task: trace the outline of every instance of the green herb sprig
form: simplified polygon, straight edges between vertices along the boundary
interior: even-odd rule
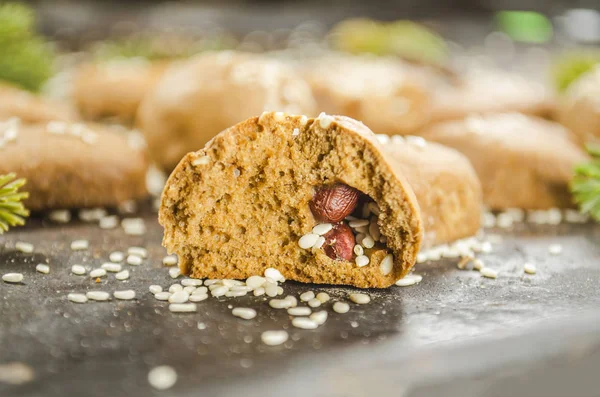
[[[600,221],[600,144],[588,144],[587,149],[592,158],[589,162],[575,166],[575,175],[571,183],[571,191],[575,201],[579,205],[581,213],[588,214],[597,221]]]
[[[25,218],[29,216],[29,212],[23,205],[22,201],[30,196],[27,192],[21,192],[17,191],[27,182],[24,178],[16,179],[14,172],[6,175],[0,175],[0,235],[9,230],[9,227],[20,226],[25,224]]]
[[[552,65],[551,72],[556,90],[560,93],[564,93],[569,87],[573,83],[586,73],[590,71],[600,64],[600,51],[580,51],[562,55],[556,59]]]

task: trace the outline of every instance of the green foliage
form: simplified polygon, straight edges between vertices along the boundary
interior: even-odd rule
[[[33,10],[25,5],[17,3],[6,3],[0,5],[0,79],[33,91],[38,91],[47,79],[52,76],[55,56],[53,47],[34,32],[35,19]]]
[[[595,66],[600,65],[600,51],[590,52],[579,51],[579,52],[569,53],[557,59],[552,67],[552,73],[554,84],[557,90],[562,93],[566,91],[569,86],[584,74],[593,69]]]
[[[552,39],[553,33],[553,29],[552,24],[547,17],[539,13],[532,11],[502,11],[496,14],[495,19],[501,30],[509,36],[512,40],[529,43],[544,43]]]
[[[29,216],[29,211],[23,205],[22,200],[28,198],[28,192],[17,192],[26,182],[24,178],[15,179],[16,175],[13,173],[6,175],[0,175],[0,235],[9,230],[9,227],[19,226],[25,223],[25,217]]]
[[[571,189],[575,201],[579,206],[582,213],[589,214],[597,221],[600,221],[600,145],[596,144],[590,145],[586,147],[592,158],[589,162],[575,166],[575,176],[571,183]]]

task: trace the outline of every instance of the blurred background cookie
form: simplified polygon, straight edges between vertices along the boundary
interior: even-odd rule
[[[21,89],[8,83],[0,82],[0,121],[13,117],[19,118],[22,122],[26,123],[45,122],[53,120],[70,121],[77,119],[76,113],[72,107],[67,104],[37,95]]]

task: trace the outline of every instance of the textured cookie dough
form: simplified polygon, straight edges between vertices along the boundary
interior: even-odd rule
[[[378,135],[390,163],[404,175],[414,191],[421,211],[424,233],[423,246],[428,247],[445,243],[475,235],[479,229],[482,209],[482,189],[476,173],[468,159],[456,150],[413,136],[394,136]]]
[[[146,156],[142,150],[131,148],[124,137],[99,126],[90,126],[83,124],[54,121],[46,124],[27,125],[23,124],[6,123],[0,126],[0,136],[5,135],[10,128],[11,139],[0,145],[0,174],[14,172],[20,177],[27,178],[27,183],[23,190],[29,192],[30,198],[24,203],[28,209],[35,210],[107,206],[115,206],[124,201],[146,197],[145,177],[148,165]]]
[[[75,112],[67,105],[28,92],[9,84],[0,82],[0,121],[14,117],[19,118],[22,122],[27,123],[47,122],[53,120],[72,121],[77,119]]]
[[[171,175],[163,192],[159,221],[165,228],[163,244],[169,251],[178,255],[182,272],[198,278],[227,278],[242,279],[263,273],[267,267],[275,267],[288,279],[304,282],[353,285],[359,287],[387,287],[406,274],[413,265],[419,248],[422,234],[418,207],[413,192],[402,176],[386,160],[374,134],[361,123],[346,117],[321,115],[318,119],[274,113],[265,113],[259,117],[253,117],[220,133],[201,150],[186,155]],[[309,207],[315,188],[341,181],[371,197],[379,207],[378,223],[381,234],[387,238],[386,245],[378,244],[364,252],[371,258],[368,265],[360,267],[352,261],[330,259],[321,248],[303,249],[299,247],[299,238],[310,232],[317,223]],[[382,261],[389,254],[393,254],[393,265],[388,272],[382,271]]]
[[[328,113],[344,115],[361,121],[376,133],[385,134],[408,134],[425,125],[429,120],[431,108],[429,91],[424,73],[420,73],[418,69],[401,61],[383,58],[369,57],[332,56],[315,61],[302,68],[304,77],[311,87],[320,110]]]
[[[555,100],[549,92],[540,84],[529,82],[522,77],[503,72],[487,70],[472,70],[467,72],[461,80],[454,84],[443,83],[439,80],[433,100],[431,119],[432,123],[444,121],[462,119],[470,115],[513,112],[528,114],[543,117],[549,117],[554,113],[556,106]]]
[[[76,72],[73,89],[73,98],[80,112],[85,119],[94,120],[109,118],[114,118],[122,122],[130,123],[134,121],[138,108],[142,100],[162,75],[169,63],[165,62],[150,62],[146,60],[120,60],[100,63],[82,65]]]
[[[267,110],[316,115],[316,106],[308,85],[290,68],[276,61],[261,56],[227,51],[218,53],[206,53],[171,68],[167,71],[141,104],[138,115],[138,125],[146,136],[150,152],[153,158],[163,169],[171,171],[186,153],[202,148],[207,141],[223,130],[250,117]]]
[[[529,209],[546,209],[556,207],[569,207],[573,205],[568,186],[573,174],[573,168],[576,164],[587,161],[588,157],[571,139],[568,131],[559,124],[531,116],[513,113],[482,116],[473,116],[463,120],[440,123],[421,131],[422,136],[429,140],[454,148],[464,154],[472,163],[482,184],[484,203],[492,209],[518,208]]]
[[[558,112],[558,121],[569,129],[574,135],[579,144],[584,145],[587,143],[598,143],[600,140],[600,66],[587,73],[570,86],[560,104]]]

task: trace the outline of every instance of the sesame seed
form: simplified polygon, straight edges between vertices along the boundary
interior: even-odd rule
[[[106,276],[106,270],[101,268],[96,268],[98,269],[93,269],[89,274],[91,278],[96,278]]]
[[[560,255],[562,252],[562,246],[559,244],[553,244],[548,247],[548,252],[552,255]]]
[[[383,275],[387,275],[391,273],[393,269],[393,254],[389,254],[385,256],[380,265],[380,270]]]
[[[221,280],[215,279],[207,279],[209,280],[205,280],[204,283],[205,286],[210,286],[221,282]]]
[[[282,275],[280,271],[274,268],[267,268],[264,273],[265,278],[270,278],[278,282],[284,282],[285,280],[284,276]]]
[[[173,368],[169,366],[164,365],[162,366],[158,366],[149,371],[148,376],[148,381],[150,385],[154,388],[158,390],[165,390],[170,388],[176,383],[177,379],[177,373]]]
[[[299,243],[300,248],[305,249],[309,249],[313,247],[316,243],[319,237],[319,235],[313,233],[309,233],[304,235],[299,239],[298,245]]]
[[[146,230],[145,221],[141,218],[126,218],[121,221],[121,225],[126,235],[137,235],[137,236],[145,234]]]
[[[261,287],[257,288],[253,291],[254,296],[261,296],[265,294],[265,288]]]
[[[36,266],[36,271],[40,273],[48,274],[50,272],[50,268],[48,265],[44,264],[39,264],[37,265]]]
[[[184,303],[188,301],[189,297],[189,293],[186,292],[181,290],[177,290],[179,291],[168,291],[172,293],[168,300],[171,303]]]
[[[332,230],[333,226],[331,223],[322,223],[324,224],[319,224],[314,227],[313,226],[312,233],[316,234],[321,236],[326,234],[330,231]]]
[[[490,268],[484,267],[480,270],[481,275],[487,278],[497,279],[498,273],[496,270]]]
[[[292,307],[287,309],[287,311],[289,315],[298,316],[309,316],[312,312],[310,308],[308,307]]]
[[[312,298],[314,299],[310,299],[307,303],[310,307],[315,308],[321,306],[322,302],[318,299],[316,298]]]
[[[113,295],[116,299],[123,300],[130,300],[134,299],[136,295],[135,291],[131,290],[123,290],[119,291],[114,291]]]
[[[318,312],[313,313],[308,317],[317,324],[320,325],[324,324],[326,322],[328,315],[327,311],[323,310]]]
[[[171,303],[169,306],[169,310],[172,312],[196,312],[197,310],[197,305],[194,303]]]
[[[366,294],[362,293],[353,293],[349,295],[350,300],[355,303],[358,304],[366,304],[370,302],[371,300],[370,296]]]
[[[98,221],[102,218],[107,214],[105,209],[103,208],[95,208],[91,209],[81,209],[78,214],[78,216],[81,221],[88,222],[94,222]]]
[[[420,275],[412,274],[408,274],[403,278],[397,281],[395,284],[397,286],[405,287],[414,285],[422,281],[422,276]]]
[[[114,251],[116,252],[112,252],[109,256],[109,260],[114,263],[118,263],[122,262],[125,258],[125,256],[122,252],[118,251]]]
[[[316,299],[320,300],[323,304],[324,303],[330,300],[330,295],[324,292],[321,292],[316,295]]]
[[[359,220],[354,220],[349,222],[348,225],[352,228],[356,228],[361,227],[368,226],[370,222],[368,219],[357,219]]]
[[[163,288],[159,285],[150,285],[149,290],[152,294],[156,294],[162,292],[163,290]]]
[[[139,256],[135,255],[128,255],[126,260],[127,264],[134,266],[138,266],[142,264],[143,263],[143,259]]]
[[[272,283],[266,283],[264,287],[266,295],[270,297],[274,297],[278,295],[277,285],[276,285]]]
[[[458,269],[464,270],[466,267],[473,259],[471,256],[465,256],[461,258],[457,265]]]
[[[473,269],[478,271],[485,267],[485,266],[482,260],[478,259],[475,259],[473,262]]]
[[[264,331],[261,335],[261,339],[264,344],[271,346],[279,345],[285,343],[288,339],[289,336],[287,332],[282,330],[273,330],[269,331]]]
[[[290,307],[296,307],[298,305],[298,301],[294,296],[290,295],[289,295],[284,298],[290,302]]]
[[[110,294],[108,292],[100,291],[89,291],[86,293],[86,297],[90,300],[99,301],[106,301],[110,298]]]
[[[2,280],[5,282],[10,283],[21,283],[23,279],[23,274],[19,273],[7,273],[2,276]]]
[[[219,286],[216,288],[211,290],[211,294],[213,297],[217,297],[224,296],[229,290],[229,288],[225,286]]]
[[[358,267],[363,267],[369,264],[369,260],[370,261],[368,257],[364,255],[360,255],[355,258],[355,262]]]
[[[72,302],[77,303],[86,303],[88,300],[87,296],[83,294],[75,293],[70,293],[67,295],[67,299]]]
[[[115,276],[116,279],[121,281],[129,279],[130,275],[128,270],[124,270],[122,271],[117,273]]]
[[[210,160],[210,157],[208,156],[202,156],[198,158],[197,158],[192,161],[192,165],[196,166],[200,165],[204,165],[209,164]]]
[[[128,255],[133,255],[138,256],[145,259],[148,257],[148,253],[146,249],[145,248],[133,246],[134,247],[129,247],[127,251]]]
[[[274,120],[278,122],[282,122],[285,121],[285,113],[281,112],[275,112],[273,116]]]
[[[535,265],[534,265],[530,263],[525,263],[524,266],[524,272],[531,275],[536,274],[536,270],[537,272]]]
[[[71,243],[71,250],[75,251],[80,250],[87,250],[89,247],[89,242],[86,240],[76,240]]]
[[[364,247],[369,249],[374,247],[375,243],[374,239],[369,235],[367,235],[362,241],[362,243],[361,243]]]
[[[315,293],[312,291],[308,291],[303,293],[300,295],[300,300],[304,302],[306,302],[314,298],[315,298]]]
[[[119,272],[122,270],[122,265],[108,262],[101,265],[101,268],[107,271],[108,272],[118,273]]]
[[[199,302],[208,299],[208,297],[209,297],[207,293],[202,293],[204,294],[194,294],[190,295],[189,300],[191,302]]]
[[[312,248],[319,249],[323,246],[326,240],[323,236],[319,236],[316,242]]]
[[[230,290],[224,295],[227,297],[236,297],[245,296],[247,293],[247,291],[243,290]]]
[[[247,320],[252,319],[256,317],[257,313],[254,309],[238,307],[233,309],[232,312],[233,315]]]
[[[117,227],[119,223],[119,218],[115,215],[110,215],[112,216],[108,216],[102,217],[99,221],[99,227],[102,229],[113,229]]]
[[[155,299],[162,301],[167,301],[171,295],[171,293],[166,291],[162,292],[158,292],[154,294]]]
[[[50,220],[56,223],[66,223],[70,222],[71,218],[71,214],[69,210],[55,210],[51,212],[50,211],[49,218]]]
[[[181,280],[181,284],[184,286],[196,286],[194,287],[201,286],[203,283],[203,281],[199,279],[196,279],[189,278]]]
[[[265,284],[266,280],[264,277],[258,276],[250,276],[246,281],[246,285],[252,289],[256,289],[261,287]]]
[[[308,317],[296,317],[292,319],[292,325],[297,328],[306,329],[316,329],[319,325]]]
[[[183,286],[179,284],[174,284],[170,286],[168,290],[170,293],[174,293],[176,292],[183,291]]]
[[[163,265],[168,266],[173,266],[177,265],[178,261],[178,260],[177,256],[173,255],[167,255],[169,256],[165,256],[162,261]]]
[[[189,293],[187,294],[191,294],[196,290],[196,286],[185,286],[184,288],[183,286],[183,291]]]
[[[199,288],[198,286],[192,294],[204,294],[208,293],[208,288],[204,286],[200,286]]]
[[[347,313],[350,309],[349,305],[347,303],[343,302],[335,302],[333,306],[333,310],[338,313],[342,314]]]
[[[492,244],[488,241],[484,241],[483,243],[482,241],[480,248],[481,252],[486,253],[491,253],[493,250]]]
[[[325,112],[323,112],[319,114],[318,118],[320,127],[324,129],[329,128],[329,127],[333,121],[333,118],[332,118],[324,113]]]
[[[71,271],[73,274],[80,275],[84,275],[86,272],[86,270],[84,266],[80,265],[74,265],[71,267]]]
[[[308,120],[307,116],[303,115],[302,115],[299,120],[300,125],[305,126],[307,124]]]
[[[34,247],[33,244],[28,243],[19,241],[15,245],[15,249],[23,253],[31,253],[34,251]]]
[[[357,243],[354,247],[353,252],[356,254],[354,255],[360,256],[364,254],[364,251],[362,246],[358,244]]]
[[[287,309],[291,307],[293,303],[289,300],[285,299],[271,299],[269,302],[269,306],[276,309]]]

